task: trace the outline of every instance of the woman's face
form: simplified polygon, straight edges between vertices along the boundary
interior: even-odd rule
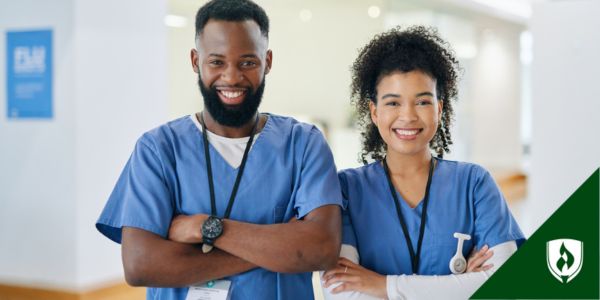
[[[429,143],[435,135],[441,116],[443,102],[438,100],[436,93],[436,80],[421,71],[416,70],[404,73],[398,71],[384,76],[380,79],[376,87],[376,97],[377,103],[370,102],[371,118],[378,128],[380,134],[387,145],[387,152],[393,151],[405,155],[414,155],[429,151]]]

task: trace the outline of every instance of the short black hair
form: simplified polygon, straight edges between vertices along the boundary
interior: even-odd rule
[[[443,100],[442,116],[440,124],[429,146],[440,157],[447,153],[452,142],[450,131],[454,116],[453,103],[457,98],[459,76],[462,70],[449,44],[441,38],[435,28],[420,26],[415,26],[404,29],[397,27],[376,36],[362,49],[352,67],[352,79],[351,90],[352,102],[358,114],[358,124],[362,132],[363,143],[360,158],[366,165],[368,157],[377,160],[383,159],[385,152],[385,144],[370,116],[369,102],[376,103],[376,87],[382,77],[398,71],[404,73],[416,70],[423,72],[436,80],[436,92],[439,100]]]
[[[262,34],[268,38],[269,28],[269,20],[263,8],[252,1],[248,0],[211,0],[201,7],[196,14],[195,29],[196,38],[201,33],[206,24],[210,19],[228,21],[242,21],[251,20],[255,21],[258,25]]]

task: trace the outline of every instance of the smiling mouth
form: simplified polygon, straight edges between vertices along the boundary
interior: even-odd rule
[[[217,89],[217,93],[222,102],[227,105],[237,105],[241,104],[244,100],[245,96],[247,93],[247,89]]]
[[[421,133],[424,130],[421,128],[414,129],[398,128],[394,128],[393,131],[396,136],[400,139],[405,140],[411,140],[416,139],[417,135]]]

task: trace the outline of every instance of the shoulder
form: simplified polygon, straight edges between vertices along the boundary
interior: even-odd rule
[[[505,201],[501,191],[488,170],[478,164],[463,162],[457,162],[441,160],[439,165],[442,177],[447,177],[440,180],[446,184],[453,184],[458,191],[462,191],[471,197],[476,205],[495,203],[494,206]]]
[[[314,125],[299,121],[292,117],[268,113],[269,120],[267,124],[270,125],[270,129],[274,131],[288,136],[303,137],[310,137],[316,135],[322,135],[320,130]]]
[[[355,188],[365,185],[370,185],[377,181],[381,180],[381,173],[378,169],[381,167],[379,162],[374,162],[360,167],[354,168],[345,169],[338,172],[338,177],[344,191],[347,192],[350,187]]]
[[[328,149],[327,143],[324,136],[318,128],[314,125],[302,122],[290,117],[272,114],[268,114],[269,118],[263,132],[269,143],[276,149],[280,148],[287,149],[293,149],[294,152],[302,156],[302,153],[309,153],[313,150],[319,152],[323,151]]]
[[[184,116],[168,122],[154,128],[146,132],[138,139],[137,144],[148,148],[156,152],[160,152],[161,149],[170,148],[172,147],[168,146],[177,143],[177,140],[183,139],[191,135],[195,127],[189,115],[188,116]]]
[[[468,162],[448,160],[436,158],[438,162],[438,169],[441,174],[446,176],[450,176],[454,177],[457,181],[468,181],[474,183],[485,179],[490,176],[488,171],[483,167],[477,164]]]

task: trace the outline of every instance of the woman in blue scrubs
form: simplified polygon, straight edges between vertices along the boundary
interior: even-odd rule
[[[338,266],[323,275],[326,298],[355,299],[387,298],[392,299],[440,299],[467,298],[523,243],[524,237],[508,208],[504,198],[488,171],[475,164],[442,159],[452,143],[450,128],[454,117],[453,104],[457,97],[459,64],[448,44],[440,38],[435,30],[423,27],[411,27],[405,30],[398,28],[376,36],[361,51],[352,68],[352,95],[362,129],[363,143],[361,157],[366,166],[340,171],[339,176],[346,204],[342,253]],[[456,261],[450,262],[454,256],[466,258],[478,248],[479,257],[467,265]],[[461,243],[455,236],[469,238]],[[368,158],[374,162],[367,164]]]

